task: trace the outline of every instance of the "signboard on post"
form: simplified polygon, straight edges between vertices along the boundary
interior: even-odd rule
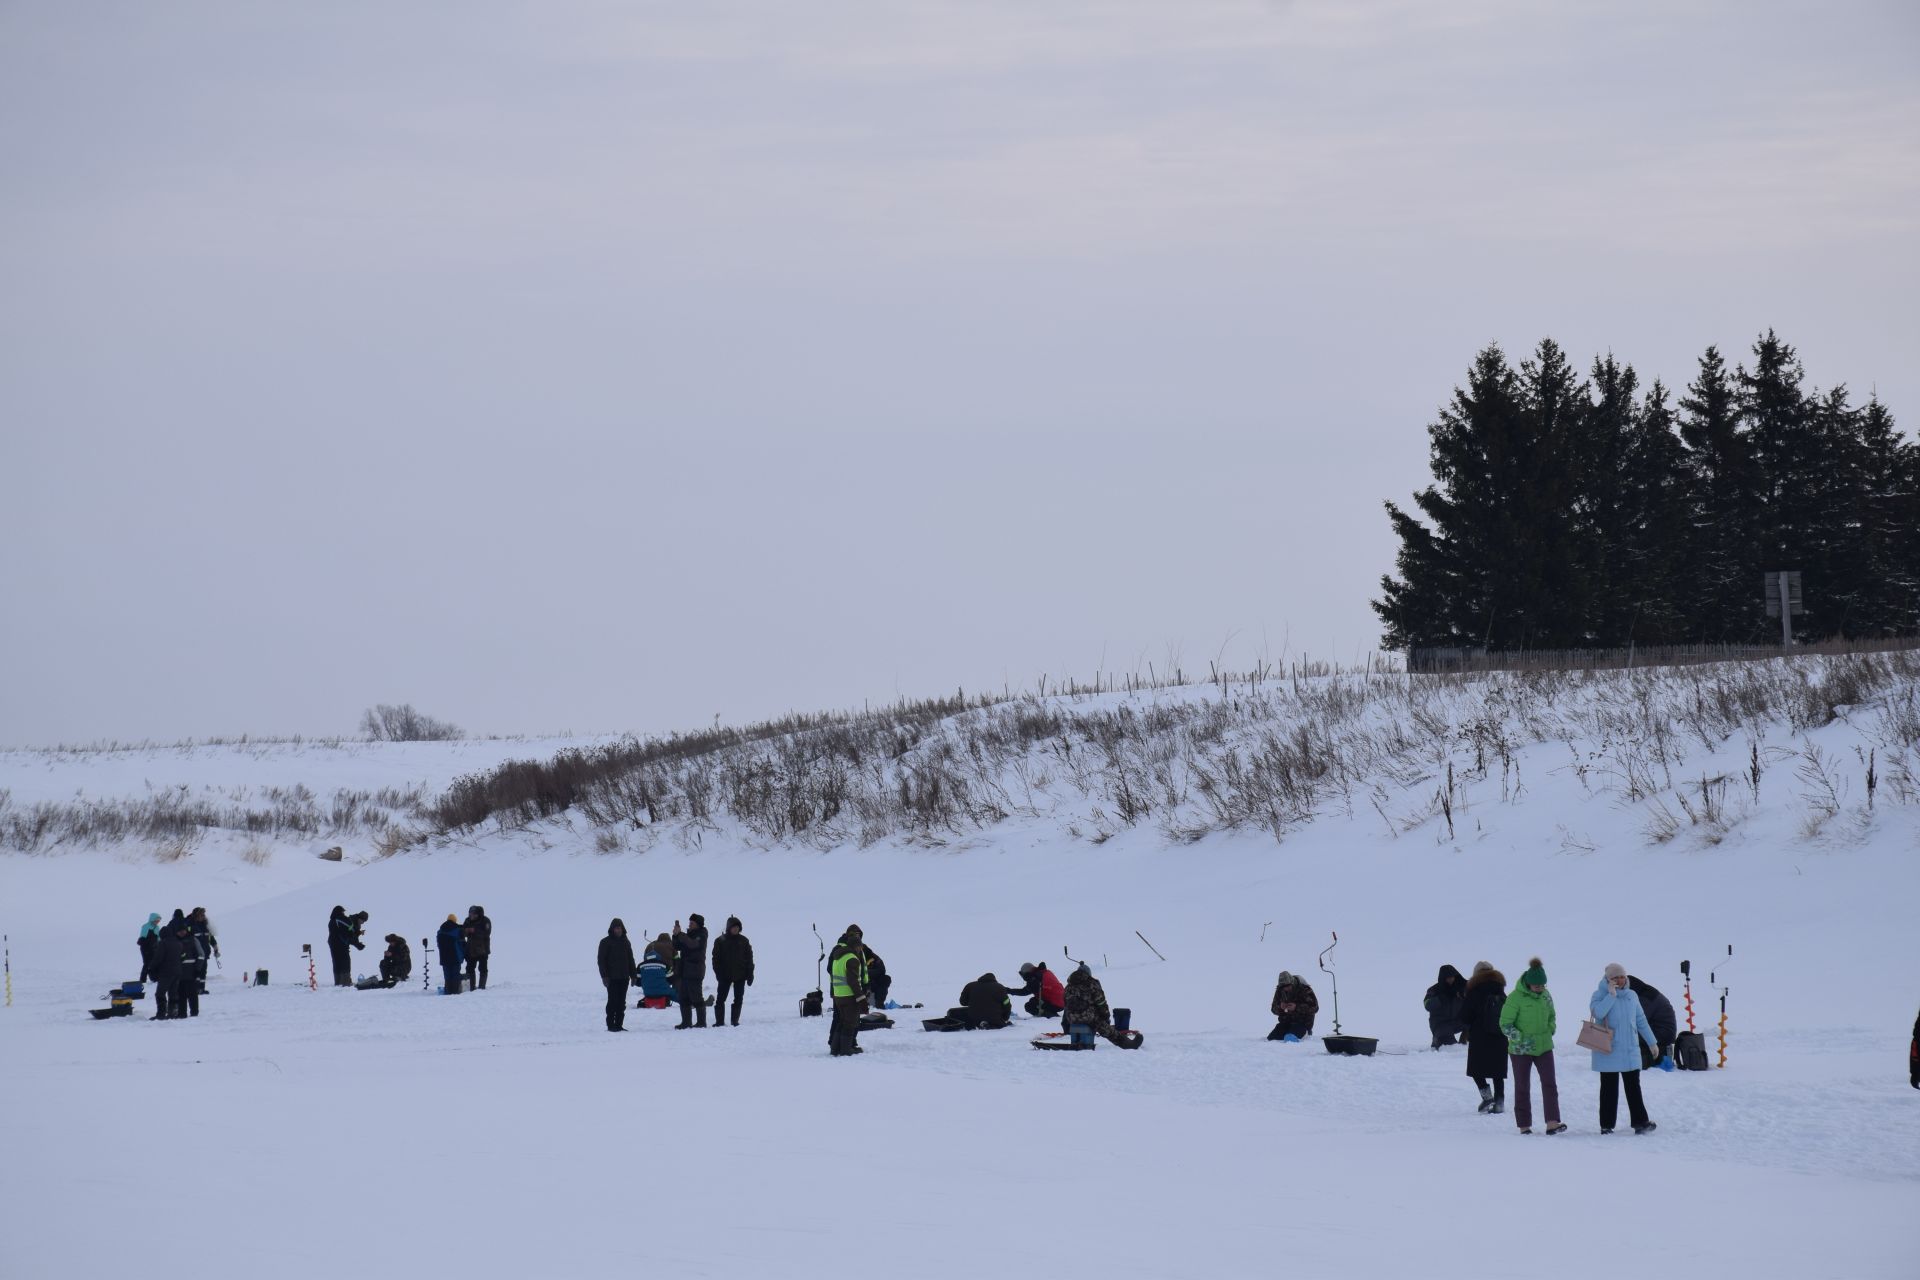
[[[1804,614],[1801,571],[1765,572],[1763,588],[1766,616],[1770,618],[1782,617],[1783,599],[1794,616]]]
[[[1782,642],[1783,650],[1792,648],[1792,617],[1804,613],[1801,571],[1776,571],[1763,573],[1764,603],[1767,617],[1781,619]]]

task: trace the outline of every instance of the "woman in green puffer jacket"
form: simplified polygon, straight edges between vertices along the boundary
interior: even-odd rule
[[[1546,1135],[1558,1134],[1567,1128],[1560,1118],[1552,1040],[1557,1026],[1553,999],[1546,989],[1547,979],[1540,957],[1535,956],[1505,1001],[1500,1014],[1500,1029],[1507,1038],[1514,1075],[1514,1114],[1520,1134],[1531,1134],[1530,1072],[1539,1072]]]

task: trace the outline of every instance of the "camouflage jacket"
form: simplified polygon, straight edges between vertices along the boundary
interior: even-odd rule
[[[1111,1023],[1110,1011],[1101,983],[1090,975],[1076,971],[1066,983],[1064,995],[1064,1023],[1069,1026],[1082,1023],[1094,1028],[1108,1027]]]

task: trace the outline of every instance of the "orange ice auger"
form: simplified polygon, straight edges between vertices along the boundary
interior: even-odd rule
[[[1684,985],[1683,992],[1686,1017],[1686,1028],[1689,1033],[1696,1032],[1694,1007],[1691,994],[1690,961],[1683,960],[1680,965]]]

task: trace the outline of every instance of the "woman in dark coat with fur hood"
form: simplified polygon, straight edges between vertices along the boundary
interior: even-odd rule
[[[1481,1095],[1478,1111],[1483,1114],[1500,1114],[1504,1112],[1508,1051],[1507,1040],[1499,1025],[1500,1013],[1506,997],[1506,979],[1485,960],[1475,964],[1460,1006],[1459,1016],[1466,1029],[1468,1049],[1466,1072],[1475,1082]]]

